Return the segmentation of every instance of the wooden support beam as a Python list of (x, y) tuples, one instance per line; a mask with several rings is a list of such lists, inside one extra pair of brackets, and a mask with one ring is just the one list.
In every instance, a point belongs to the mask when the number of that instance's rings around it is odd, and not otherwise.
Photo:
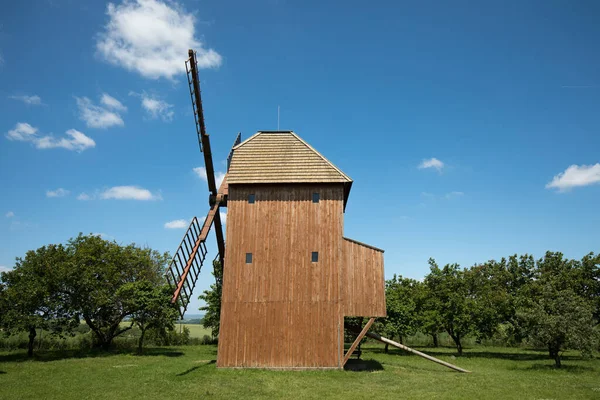
[(399, 348), (439, 364), (463, 373), (471, 373), (469, 371), (433, 357), (404, 345), (388, 339), (377, 334), (369, 332), (367, 336), (371, 338), (382, 342)]
[(375, 318), (371, 317), (365, 326), (359, 334), (349, 349), (344, 358), (342, 366), (343, 368), (347, 362), (349, 358), (355, 350), (358, 345), (367, 333), (371, 326), (374, 322)]

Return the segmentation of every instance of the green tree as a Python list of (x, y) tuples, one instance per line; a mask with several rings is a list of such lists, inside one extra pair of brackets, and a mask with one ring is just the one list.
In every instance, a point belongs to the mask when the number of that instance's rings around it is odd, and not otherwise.
[(546, 346), (549, 352), (549, 356), (554, 360), (557, 367), (561, 367), (561, 352), (567, 348), (580, 350), (584, 354), (590, 355), (597, 340), (593, 322), (593, 308), (589, 301), (582, 298), (570, 289), (558, 289), (550, 284), (545, 284), (539, 291), (535, 297), (524, 300), (524, 307), (520, 309), (518, 314), (528, 331), (530, 339), (535, 343)]
[(79, 323), (77, 315), (69, 311), (65, 306), (65, 299), (66, 293), (61, 278), (61, 272), (68, 257), (66, 250), (62, 245), (49, 245), (27, 253), (24, 259), (18, 258), (13, 270), (0, 274), (1, 287), (0, 298), (0, 325), (8, 334), (23, 331), (29, 332), (28, 356), (33, 356), (34, 342), (37, 335), (37, 329), (47, 330), (54, 334), (60, 335), (71, 332)]
[(434, 347), (438, 347), (438, 335), (444, 331), (444, 326), (440, 311), (439, 299), (432, 295), (430, 288), (424, 283), (418, 283), (415, 289), (415, 300), (416, 304), (415, 311), (417, 316), (416, 325), (418, 330), (432, 337), (432, 343)]
[(600, 324), (600, 254), (599, 254), (590, 253), (583, 257), (579, 266), (575, 272), (575, 285), (574, 289), (577, 294), (591, 302), (593, 309), (594, 318), (596, 324)]
[(177, 306), (171, 303), (171, 299), (173, 294), (171, 288), (167, 285), (158, 286), (148, 281), (137, 281), (128, 283), (118, 289), (117, 296), (124, 299), (126, 304), (125, 308), (132, 310), (130, 317), (131, 321), (139, 328), (141, 333), (138, 342), (138, 352), (142, 354), (144, 340), (146, 333), (149, 329), (154, 329), (156, 333), (165, 336), (168, 331), (173, 331), (175, 323), (179, 316)]
[[(537, 261), (532, 280), (524, 287), (519, 298), (518, 316), (530, 339), (535, 343), (548, 347), (549, 355), (554, 360), (557, 367), (561, 366), (560, 353), (565, 349), (576, 349), (581, 350), (583, 354), (590, 354), (597, 339), (597, 332), (594, 328), (595, 296), (586, 290), (593, 287), (593, 277), (595, 260), (584, 258), (583, 262), (565, 259), (561, 252), (547, 252), (544, 257)], [(585, 268), (582, 263), (588, 263)]]
[(79, 314), (94, 333), (95, 343), (98, 347), (108, 348), (115, 337), (132, 328), (133, 322), (127, 326), (120, 325), (125, 318), (133, 315), (137, 310), (127, 291), (119, 290), (125, 285), (140, 281), (150, 282), (153, 286), (165, 284), (164, 273), (165, 267), (169, 259), (168, 253), (161, 254), (148, 248), (141, 248), (133, 244), (125, 246), (105, 240), (98, 236), (90, 235), (81, 235), (69, 241), (67, 248), (70, 255), (69, 266), (66, 270), (64, 278), (69, 293), (68, 300), (70, 308)]
[(426, 276), (425, 281), (430, 293), (434, 300), (432, 304), (436, 307), (445, 330), (453, 340), (459, 355), (463, 353), (462, 339), (475, 330), (474, 317), (474, 302), (473, 297), (469, 291), (469, 286), (466, 281), (465, 272), (461, 270), (458, 264), (448, 264), (442, 268), (439, 268), (434, 259), (429, 259), (430, 273)]
[(209, 289), (204, 291), (199, 297), (199, 299), (205, 302), (205, 306), (199, 307), (200, 311), (204, 311), (205, 313), (202, 323), (203, 323), (204, 328), (211, 329), (213, 338), (218, 337), (220, 325), (222, 291), (223, 267), (218, 259), (213, 260), (213, 275), (215, 279), (215, 283), (211, 285)]
[[(383, 321), (381, 329), (383, 334), (389, 336), (392, 340), (397, 336), (402, 344), (405, 337), (414, 333), (416, 329), (417, 314), (416, 313), (416, 298), (415, 298), (417, 282), (414, 280), (394, 275), (393, 278), (385, 282), (386, 288), (386, 309), (387, 317)], [(388, 351), (387, 343), (384, 351)]]
[(510, 296), (508, 292), (506, 283), (509, 278), (506, 266), (506, 260), (503, 259), (499, 262), (492, 260), (480, 265), (475, 265), (468, 269), (464, 270), (464, 277), (470, 304), (470, 314), (472, 315), (474, 327), (473, 331), (478, 341), (482, 339), (492, 337), (496, 332), (501, 323), (506, 321), (510, 314)]

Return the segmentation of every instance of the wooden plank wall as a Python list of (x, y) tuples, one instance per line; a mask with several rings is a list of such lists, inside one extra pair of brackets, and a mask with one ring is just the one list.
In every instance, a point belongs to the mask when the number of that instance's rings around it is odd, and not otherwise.
[(343, 303), (343, 311), (345, 316), (357, 316), (380, 317), (386, 316), (385, 287), (383, 256), (383, 251), (359, 243), (345, 238), (343, 242), (343, 283), (342, 287)]
[[(230, 184), (229, 190), (222, 306), (217, 366), (222, 367), (316, 368), (339, 367), (343, 358), (343, 320), (341, 306), (341, 268), (343, 233), (343, 184), (304, 184), (242, 185)], [(319, 251), (319, 262), (311, 263), (312, 251)], [(246, 253), (253, 253), (253, 264), (245, 264)], [(312, 203), (313, 192), (321, 194), (319, 203)], [(255, 204), (248, 204), (248, 194), (255, 194)]]

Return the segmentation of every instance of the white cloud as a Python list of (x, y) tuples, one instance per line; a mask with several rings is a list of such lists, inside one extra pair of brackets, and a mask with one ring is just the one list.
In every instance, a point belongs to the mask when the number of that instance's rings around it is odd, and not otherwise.
[(436, 158), (432, 158), (428, 159), (424, 159), (418, 167), (420, 169), (434, 168), (435, 169), (439, 172), (443, 169), (444, 165), (444, 163), (438, 159)]
[(62, 188), (59, 188), (55, 190), (49, 190), (46, 192), (46, 196), (49, 197), (63, 197), (69, 194), (71, 192)]
[(207, 173), (205, 167), (195, 167), (197, 168), (193, 168), (193, 172), (201, 179), (205, 181), (207, 180)]
[(34, 127), (27, 123), (18, 122), (13, 130), (9, 130), (6, 136), (9, 140), (26, 141), (32, 141), (36, 134), (38, 129)]
[(119, 111), (127, 111), (127, 107), (123, 105), (120, 101), (104, 92), (101, 97), (101, 103), (108, 108), (113, 109)]
[(24, 141), (33, 143), (37, 149), (63, 148), (74, 151), (80, 152), (89, 148), (93, 148), (96, 144), (95, 141), (84, 134), (74, 129), (67, 130), (65, 134), (71, 138), (56, 138), (52, 135), (48, 135), (41, 137), (37, 135), (38, 129), (27, 123), (17, 123), (13, 130), (9, 130), (6, 136), (9, 140)]
[(215, 50), (205, 48), (203, 43), (195, 37), (195, 18), (193, 14), (185, 12), (182, 6), (174, 1), (164, 2), (156, 0), (125, 0), (119, 6), (109, 2), (106, 13), (110, 18), (103, 31), (98, 37), (96, 47), (98, 55), (103, 59), (108, 62), (139, 74), (146, 78), (157, 79), (163, 77), (171, 80), (176, 75), (184, 73), (184, 66), (183, 62), (189, 49), (196, 49), (199, 68), (211, 68), (221, 66), (222, 58)]
[[(195, 167), (197, 168), (193, 168), (193, 172), (201, 179), (205, 181), (207, 181), (207, 175), (205, 167)], [(216, 171), (215, 174), (215, 179), (216, 185), (218, 190), (221, 184), (225, 177), (226, 173), (224, 172)]]
[(144, 93), (141, 94), (142, 106), (147, 113), (152, 119), (161, 118), (163, 121), (168, 122), (172, 120), (174, 115), (173, 105), (149, 95)]
[(227, 213), (223, 212), (220, 212), (220, 217), (222, 224), (226, 224), (227, 220)]
[(139, 200), (143, 201), (154, 200), (159, 200), (161, 199), (160, 195), (153, 194), (149, 190), (136, 186), (116, 186), (106, 190), (99, 195), (101, 199), (133, 200)]
[(179, 220), (174, 220), (166, 223), (164, 224), (164, 228), (169, 229), (184, 229), (188, 227), (190, 222), (184, 219), (177, 219)]
[(447, 193), (445, 196), (446, 199), (450, 199), (463, 196), (464, 194), (463, 192), (457, 191), (454, 191)]
[(24, 102), (25, 104), (32, 105), (42, 105), (41, 97), (37, 95), (27, 96), (29, 95), (22, 95), (20, 96), (10, 96), (10, 98)]
[(10, 211), (6, 213), (5, 216), (7, 218), (11, 218), (15, 216), (14, 212)]
[(7, 272), (12, 270), (12, 268), (6, 266), (0, 265), (0, 272)]
[(547, 189), (556, 188), (560, 192), (568, 191), (570, 189), (576, 187), (586, 186), (597, 183), (600, 183), (600, 162), (593, 165), (571, 165), (563, 172), (555, 176), (551, 182), (546, 185)]
[[(81, 120), (85, 122), (88, 127), (95, 128), (108, 128), (114, 126), (124, 126), (124, 122), (120, 115), (117, 111), (112, 111), (108, 109), (94, 104), (86, 97), (78, 98), (80, 97), (75, 97), (80, 114), (79, 116)], [(109, 96), (112, 100), (117, 100)], [(104, 104), (104, 96), (102, 100)], [(122, 103), (116, 101), (120, 104)]]
[(80, 152), (89, 148), (93, 148), (96, 144), (94, 140), (82, 133), (74, 129), (69, 129), (66, 133), (71, 139), (63, 138), (57, 139), (51, 136), (46, 136), (37, 140), (35, 144), (38, 149), (63, 148), (75, 151)]
[(88, 201), (86, 200), (91, 200), (92, 198), (91, 196), (84, 192), (82, 192), (77, 196), (77, 200)]
[(92, 233), (93, 236), (100, 236), (102, 239), (112, 241), (116, 239), (112, 236), (104, 233), (98, 232)]

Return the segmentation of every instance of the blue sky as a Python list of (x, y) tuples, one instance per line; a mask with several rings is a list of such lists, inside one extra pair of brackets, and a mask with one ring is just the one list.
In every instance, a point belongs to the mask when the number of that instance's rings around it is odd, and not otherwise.
[[(123, 243), (133, 242), (173, 253), (185, 230), (168, 228), (164, 224), (207, 214), (207, 185), (193, 169), (204, 165), (197, 145), (183, 63), (189, 46), (198, 50), (206, 121), (218, 170), (225, 171), (224, 161), (238, 130), (246, 138), (259, 130), (277, 129), (277, 106), (281, 108), (281, 129), (293, 130), (355, 180), (345, 215), (345, 235), (385, 249), (386, 277), (395, 273), (420, 279), (428, 272), (427, 259), (434, 256), (439, 263), (458, 262), (465, 266), (510, 254), (530, 252), (539, 257), (547, 250), (559, 250), (574, 258), (599, 249), (600, 147), (600, 3), (596, 1), (419, 2), (206, 1), (162, 2), (151, 0), (108, 3), (56, 0), (12, 2), (3, 6), (0, 21), (0, 268), (11, 268), (16, 257), (45, 244), (63, 242), (80, 232), (99, 233)], [(199, 290), (213, 281), (208, 269), (200, 277)]]

